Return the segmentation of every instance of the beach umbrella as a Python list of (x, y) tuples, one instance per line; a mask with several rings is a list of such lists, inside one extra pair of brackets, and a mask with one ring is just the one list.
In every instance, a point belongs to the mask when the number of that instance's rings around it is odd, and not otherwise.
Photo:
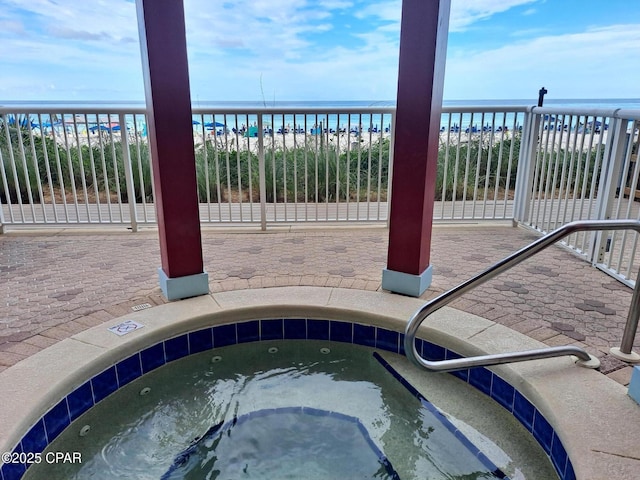
[(202, 123), (196, 120), (192, 120), (192, 125), (199, 125)]

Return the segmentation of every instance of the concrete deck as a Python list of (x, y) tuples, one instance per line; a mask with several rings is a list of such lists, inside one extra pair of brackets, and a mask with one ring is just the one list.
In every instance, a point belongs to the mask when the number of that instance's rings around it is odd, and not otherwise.
[[(90, 327), (132, 312), (132, 307), (143, 304), (156, 305), (166, 303), (160, 292), (156, 270), (160, 263), (157, 232), (151, 228), (134, 233), (123, 230), (48, 229), (36, 231), (12, 231), (0, 237), (0, 372), (43, 349)], [(608, 354), (609, 348), (620, 345), (632, 292), (629, 288), (560, 247), (552, 247), (452, 303), (452, 307), (492, 320), (551, 346), (573, 344), (582, 346), (602, 361), (601, 372), (624, 385), (629, 383), (632, 368)], [(293, 229), (281, 227), (262, 232), (238, 228), (233, 230), (205, 229), (203, 235), (205, 269), (209, 274), (211, 292), (299, 285), (335, 287), (375, 291), (381, 289), (381, 273), (386, 264), (388, 230), (380, 227), (331, 228), (319, 226)], [(463, 281), (537, 238), (533, 232), (505, 224), (435, 226), (432, 259), (435, 281), (422, 298), (431, 298)]]

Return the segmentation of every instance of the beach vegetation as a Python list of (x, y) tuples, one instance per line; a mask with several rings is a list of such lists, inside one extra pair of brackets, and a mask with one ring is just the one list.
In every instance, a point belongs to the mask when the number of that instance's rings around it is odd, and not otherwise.
[[(0, 121), (0, 200), (4, 203), (43, 203), (73, 201), (74, 196), (81, 203), (128, 201), (123, 149), (118, 136), (95, 134), (79, 147), (61, 139), (73, 137), (73, 132), (40, 135), (19, 119), (11, 123)], [(388, 201), (391, 148), (389, 137), (367, 142), (352, 141), (347, 147), (338, 147), (329, 136), (305, 136), (293, 146), (279, 146), (267, 143), (264, 150), (264, 196), (267, 202), (293, 202), (322, 203), (356, 201)], [(440, 145), (435, 196), (435, 200), (511, 199), (517, 174), (521, 137), (516, 133), (491, 142), (474, 137), (459, 144)], [(196, 146), (195, 153), (198, 196), (200, 202), (260, 202), (260, 158), (257, 150), (219, 143), (219, 139), (212, 139)], [(594, 152), (569, 152), (560, 148), (539, 159), (538, 189), (557, 188), (562, 180), (573, 174), (572, 189), (581, 190), (584, 179), (592, 178), (599, 163)], [(153, 202), (149, 145), (144, 140), (128, 144), (135, 201)], [(565, 176), (549, 174), (553, 170), (565, 172)]]
[[(81, 203), (119, 201), (128, 202), (122, 144), (98, 135), (87, 144), (79, 146), (69, 146), (56, 140), (53, 136), (36, 134), (28, 124), (7, 124), (3, 122), (0, 126), (0, 198), (3, 203), (43, 203), (72, 201), (75, 194)], [(136, 201), (152, 201), (150, 156), (147, 143), (129, 145), (132, 168), (132, 177)], [(58, 131), (57, 136), (66, 135)]]
[(491, 142), (482, 141), (478, 138), (447, 147), (441, 140), (436, 181), (436, 200), (468, 200), (482, 198), (490, 198), (503, 199), (514, 188), (521, 142), (521, 138), (518, 134), (503, 138), (499, 141)]

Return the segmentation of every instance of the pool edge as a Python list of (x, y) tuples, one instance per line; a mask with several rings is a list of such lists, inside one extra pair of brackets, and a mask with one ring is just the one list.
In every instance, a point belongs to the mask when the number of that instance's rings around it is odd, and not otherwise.
[[(422, 304), (421, 300), (392, 294), (320, 287), (278, 287), (266, 289), (223, 292), (167, 304), (127, 315), (82, 332), (52, 346), (0, 373), (0, 392), (10, 392), (0, 414), (0, 451), (10, 451), (36, 421), (72, 389), (116, 362), (154, 343), (201, 327), (269, 317), (270, 312), (287, 317), (305, 316), (365, 323), (401, 332), (409, 316)], [(614, 474), (621, 478), (631, 478), (640, 465), (632, 438), (640, 438), (640, 411), (623, 387), (599, 373), (578, 368), (568, 357), (496, 367), (491, 369), (525, 395), (553, 426), (573, 463), (577, 479), (606, 478)], [(464, 355), (540, 347), (541, 343), (489, 320), (446, 307), (435, 314), (419, 332), (419, 336)], [(117, 324), (126, 319), (145, 324), (143, 328), (121, 337), (107, 331), (107, 327)], [(25, 382), (35, 387), (36, 392), (23, 389)], [(86, 360), (94, 361), (90, 366), (85, 365)]]

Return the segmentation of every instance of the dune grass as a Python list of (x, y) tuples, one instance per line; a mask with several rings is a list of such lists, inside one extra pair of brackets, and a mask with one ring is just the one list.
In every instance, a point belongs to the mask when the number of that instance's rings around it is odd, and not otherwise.
[[(0, 124), (0, 143), (1, 167), (0, 200), (4, 203), (48, 201), (54, 195), (71, 195), (75, 189), (79, 201), (129, 200), (126, 185), (122, 143), (92, 138), (91, 145), (67, 147), (58, 144), (51, 138), (30, 134), (25, 127)], [(386, 138), (371, 143), (371, 147), (360, 144), (346, 151), (337, 149), (335, 145), (315, 142), (299, 145), (294, 148), (266, 147), (264, 156), (265, 194), (266, 202), (306, 202), (386, 201), (389, 181), (390, 140)], [(473, 199), (487, 191), (501, 191), (508, 185), (513, 189), (517, 172), (517, 163), (520, 147), (520, 136), (516, 135), (490, 145), (477, 139), (454, 146), (440, 145), (435, 200)], [(259, 161), (257, 152), (246, 150), (225, 150), (209, 141), (195, 149), (198, 194), (200, 202), (260, 201)], [(148, 143), (135, 141), (129, 147), (135, 201), (152, 202), (152, 176)], [(594, 165), (594, 158), (584, 155), (583, 164)], [(509, 154), (514, 161), (508, 164)]]

